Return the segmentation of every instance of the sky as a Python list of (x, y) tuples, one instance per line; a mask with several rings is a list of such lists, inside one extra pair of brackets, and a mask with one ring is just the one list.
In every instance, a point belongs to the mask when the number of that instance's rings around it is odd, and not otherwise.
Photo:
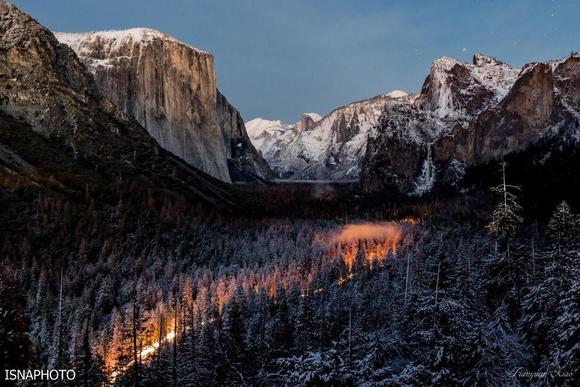
[(516, 0), (510, 1), (440, 0), (436, 1), (372, 0), (360, 1), (300, 0), (11, 0), (15, 4), (54, 31), (73, 32), (140, 27), (154, 28), (169, 34), (190, 45), (214, 53), (218, 87), (247, 120), (258, 117), (295, 123), (303, 112), (314, 112), (324, 115), (337, 107), (396, 89), (412, 92), (419, 91), (434, 59), (445, 55), (470, 61), (474, 53), (486, 54), (518, 67), (529, 62), (561, 58), (580, 49), (580, 0)]

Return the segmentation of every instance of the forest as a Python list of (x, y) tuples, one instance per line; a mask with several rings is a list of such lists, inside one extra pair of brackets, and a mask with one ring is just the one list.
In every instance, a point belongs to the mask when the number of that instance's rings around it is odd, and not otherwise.
[(121, 198), (116, 205), (71, 200), (28, 187), (7, 175), (3, 176), (2, 221), (14, 217), (23, 220), (4, 232), (0, 246), (4, 264), (1, 271), (0, 356), (3, 368), (47, 367), (77, 370), (76, 385), (154, 386), (243, 385), (356, 385), (377, 386), (428, 385), (574, 385), (579, 367), (580, 287), (579, 217), (565, 201), (557, 202), (545, 217), (528, 210), (521, 187), (512, 184), (496, 168), (494, 187), (465, 194), (434, 193), (421, 198), (359, 197), (354, 186), (279, 184), (260, 188), (242, 187), (240, 193), (255, 198), (244, 212), (222, 213), (169, 200), (162, 201), (146, 196), (138, 206)]

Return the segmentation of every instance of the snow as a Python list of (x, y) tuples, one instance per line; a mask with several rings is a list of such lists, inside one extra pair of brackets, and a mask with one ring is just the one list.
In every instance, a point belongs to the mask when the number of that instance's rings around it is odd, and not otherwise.
[(284, 131), (290, 129), (291, 125), (283, 123), (279, 120), (270, 120), (259, 117), (249, 121), (245, 122), (246, 130), (251, 139), (255, 139), (265, 132), (274, 130), (275, 131), (280, 130)]
[(311, 113), (304, 113), (303, 116), (306, 116), (312, 118), (312, 120), (316, 122), (321, 120), (323, 117), (320, 115), (319, 114), (310, 112)]
[(436, 97), (434, 113), (439, 117), (443, 118), (448, 117), (457, 117), (464, 115), (455, 99), (458, 95), (454, 95), (452, 89), (454, 75), (452, 71), (456, 65), (465, 68), (468, 72), (470, 81), (468, 86), (458, 92), (462, 95), (469, 96), (473, 95), (477, 87), (483, 87), (491, 91), (494, 95), (493, 102), (497, 103), (506, 95), (515, 82), (518, 76), (519, 70), (490, 57), (479, 54), (474, 55), (474, 64), (467, 63), (450, 57), (441, 57), (433, 62), (430, 75), (432, 84), (431, 86), (435, 91)]
[[(304, 113), (315, 121), (317, 125), (302, 132), (297, 124), (287, 124), (277, 120), (267, 120), (259, 118), (246, 122), (246, 129), (254, 145), (273, 169), (283, 178), (304, 179), (357, 179), (360, 175), (362, 159), (365, 153), (368, 133), (377, 123), (386, 105), (405, 96), (399, 91), (396, 98), (384, 95), (353, 103), (334, 110), (326, 118), (314, 113)], [(341, 135), (338, 126), (343, 128)]]
[(576, 58), (576, 59), (580, 58), (580, 52), (571, 52), (570, 55), (560, 59), (556, 60), (552, 60), (547, 62), (551, 68), (553, 72), (558, 66), (566, 61), (571, 58)]
[(406, 92), (399, 90), (394, 90), (384, 95), (391, 98), (399, 98), (406, 97), (408, 94)]
[(119, 49), (127, 44), (149, 44), (156, 40), (162, 40), (182, 45), (201, 53), (208, 54), (207, 52), (190, 46), (160, 31), (148, 28), (132, 28), (123, 30), (110, 30), (74, 33), (56, 32), (54, 33), (59, 42), (66, 44), (78, 52), (77, 48), (81, 48), (81, 54), (83, 47), (91, 46), (97, 44), (105, 44), (109, 50)]

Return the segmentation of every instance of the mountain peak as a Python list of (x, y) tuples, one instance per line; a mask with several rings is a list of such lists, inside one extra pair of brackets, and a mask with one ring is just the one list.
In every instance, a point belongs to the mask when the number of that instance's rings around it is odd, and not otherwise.
[(473, 57), (473, 65), (480, 67), (491, 65), (497, 66), (506, 65), (505, 63), (499, 60), (494, 57), (488, 56), (482, 54), (476, 53)]
[(295, 128), (299, 130), (300, 131), (312, 129), (322, 118), (319, 114), (315, 113), (303, 113), (299, 121), (295, 124)]
[(449, 57), (442, 57), (434, 61), (430, 73), (423, 86), (419, 100), (420, 107), (434, 112), (441, 117), (451, 117), (476, 114), (491, 103), (501, 100), (507, 93), (515, 81), (519, 70), (512, 67), (494, 58), (476, 53), (473, 58), (473, 64)]

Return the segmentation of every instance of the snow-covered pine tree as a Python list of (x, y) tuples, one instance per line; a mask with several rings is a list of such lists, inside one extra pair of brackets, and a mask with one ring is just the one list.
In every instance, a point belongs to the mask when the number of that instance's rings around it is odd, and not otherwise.
[(502, 184), (492, 188), (493, 192), (497, 193), (500, 199), (492, 212), (491, 221), (487, 227), (495, 237), (496, 249), (488, 258), (486, 264), (485, 285), (488, 303), (492, 311), (505, 301), (511, 321), (516, 321), (520, 316), (522, 292), (526, 282), (526, 264), (521, 245), (515, 240), (515, 236), (523, 221), (521, 214), (522, 208), (514, 191), (518, 191), (521, 188), (506, 183), (506, 162), (502, 164)]

